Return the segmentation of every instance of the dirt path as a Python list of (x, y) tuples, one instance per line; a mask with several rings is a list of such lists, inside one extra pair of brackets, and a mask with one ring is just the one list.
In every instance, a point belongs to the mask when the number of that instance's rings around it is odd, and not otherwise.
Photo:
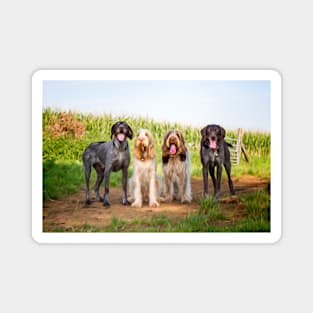
[[(94, 199), (90, 206), (85, 206), (85, 192), (83, 188), (78, 192), (61, 200), (52, 200), (44, 201), (43, 216), (43, 230), (48, 232), (58, 227), (72, 229), (70, 228), (86, 224), (98, 227), (104, 227), (110, 223), (113, 216), (127, 220), (131, 220), (137, 218), (149, 218), (156, 214), (165, 214), (171, 217), (177, 218), (186, 216), (188, 213), (195, 212), (199, 207), (199, 200), (202, 196), (203, 188), (201, 178), (192, 178), (191, 183), (192, 186), (193, 200), (191, 204), (182, 204), (176, 201), (172, 203), (161, 203), (160, 208), (149, 208), (146, 203), (141, 209), (120, 205), (121, 191), (121, 187), (110, 187), (110, 195), (111, 205), (108, 209)], [(247, 193), (257, 190), (264, 189), (268, 181), (252, 176), (244, 176), (233, 179), (236, 195)], [(238, 200), (237, 196), (230, 197), (228, 189), (227, 182), (223, 179), (222, 186), (222, 197), (221, 201), (223, 210), (228, 212), (241, 209), (238, 206)], [(208, 190), (211, 194), (212, 189)]]

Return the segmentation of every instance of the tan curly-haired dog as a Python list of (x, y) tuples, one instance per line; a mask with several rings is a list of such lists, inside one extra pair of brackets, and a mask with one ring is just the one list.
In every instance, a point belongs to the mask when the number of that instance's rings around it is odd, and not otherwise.
[(160, 180), (157, 174), (157, 163), (154, 142), (153, 138), (149, 130), (145, 129), (140, 129), (137, 134), (135, 139), (134, 150), (134, 165), (133, 174), (129, 182), (129, 191), (130, 195), (128, 199), (134, 207), (142, 207), (143, 200), (148, 198), (149, 206), (152, 207), (159, 207), (160, 187)]

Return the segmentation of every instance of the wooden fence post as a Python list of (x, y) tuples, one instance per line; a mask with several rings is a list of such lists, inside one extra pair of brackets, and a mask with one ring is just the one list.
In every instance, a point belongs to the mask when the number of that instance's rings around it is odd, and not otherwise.
[(239, 165), (241, 155), (241, 151), (242, 152), (244, 156), (246, 161), (249, 162), (249, 160), (247, 152), (243, 143), (243, 129), (241, 128), (239, 128), (237, 134), (237, 151), (238, 163)]

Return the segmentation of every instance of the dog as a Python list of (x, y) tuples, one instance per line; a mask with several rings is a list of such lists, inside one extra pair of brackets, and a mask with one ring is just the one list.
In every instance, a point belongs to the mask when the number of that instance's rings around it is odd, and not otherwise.
[(134, 147), (134, 165), (133, 174), (129, 182), (129, 192), (130, 194), (128, 199), (132, 204), (133, 207), (141, 208), (144, 200), (148, 198), (150, 208), (151, 207), (159, 207), (160, 187), (160, 179), (157, 174), (157, 164), (154, 141), (150, 131), (146, 129), (140, 129), (136, 135)]
[[(212, 124), (213, 125), (208, 125), (201, 130), (201, 144), (200, 153), (202, 166), (202, 170), (204, 191), (204, 196), (207, 197), (208, 195), (208, 171), (211, 177), (214, 189), (214, 195), (217, 200), (220, 196), (221, 183), (222, 171), (222, 166), (224, 165), (227, 174), (230, 193), (233, 195), (235, 194), (231, 177), (231, 165), (229, 147), (228, 149), (229, 144), (224, 141), (225, 135), (226, 133), (224, 128), (218, 125)], [(217, 169), (217, 174), (215, 179), (215, 166)]]
[(183, 134), (179, 131), (175, 130), (171, 130), (166, 133), (163, 141), (162, 150), (162, 165), (164, 180), (164, 201), (171, 201), (174, 199), (179, 200), (183, 203), (190, 203), (192, 199), (191, 191), (190, 178), (190, 158), (189, 151), (184, 139)]
[[(130, 126), (126, 122), (118, 121), (111, 128), (111, 141), (106, 142), (104, 141), (91, 143), (85, 150), (82, 157), (83, 161), (86, 183), (86, 204), (90, 204), (91, 202), (89, 190), (89, 186), (91, 167), (95, 168), (97, 175), (97, 179), (94, 188), (96, 195), (96, 199), (99, 201), (103, 201), (104, 206), (110, 206), (109, 191), (109, 181), (111, 172), (122, 171), (122, 204), (125, 205), (130, 204), (127, 200), (127, 189), (128, 169), (130, 162), (130, 153), (127, 138), (131, 140), (133, 136), (133, 132)], [(99, 189), (100, 185), (102, 182), (104, 178), (104, 185), (105, 189), (103, 198), (99, 195)]]

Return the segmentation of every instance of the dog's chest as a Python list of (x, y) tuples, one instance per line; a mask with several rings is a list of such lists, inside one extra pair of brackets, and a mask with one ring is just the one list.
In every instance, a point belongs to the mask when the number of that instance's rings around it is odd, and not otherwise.
[(112, 171), (118, 171), (124, 166), (125, 162), (125, 160), (127, 160), (126, 152), (118, 152), (120, 153), (115, 153), (112, 157), (111, 165), (112, 167)]
[(163, 164), (163, 170), (165, 174), (172, 177), (185, 171), (186, 169), (186, 162), (178, 160), (180, 159), (178, 158), (170, 158), (168, 162), (169, 163)]
[(216, 164), (214, 163), (220, 163), (221, 159), (219, 154), (218, 152), (213, 150), (209, 150), (209, 154), (208, 152), (209, 158), (209, 162)]

